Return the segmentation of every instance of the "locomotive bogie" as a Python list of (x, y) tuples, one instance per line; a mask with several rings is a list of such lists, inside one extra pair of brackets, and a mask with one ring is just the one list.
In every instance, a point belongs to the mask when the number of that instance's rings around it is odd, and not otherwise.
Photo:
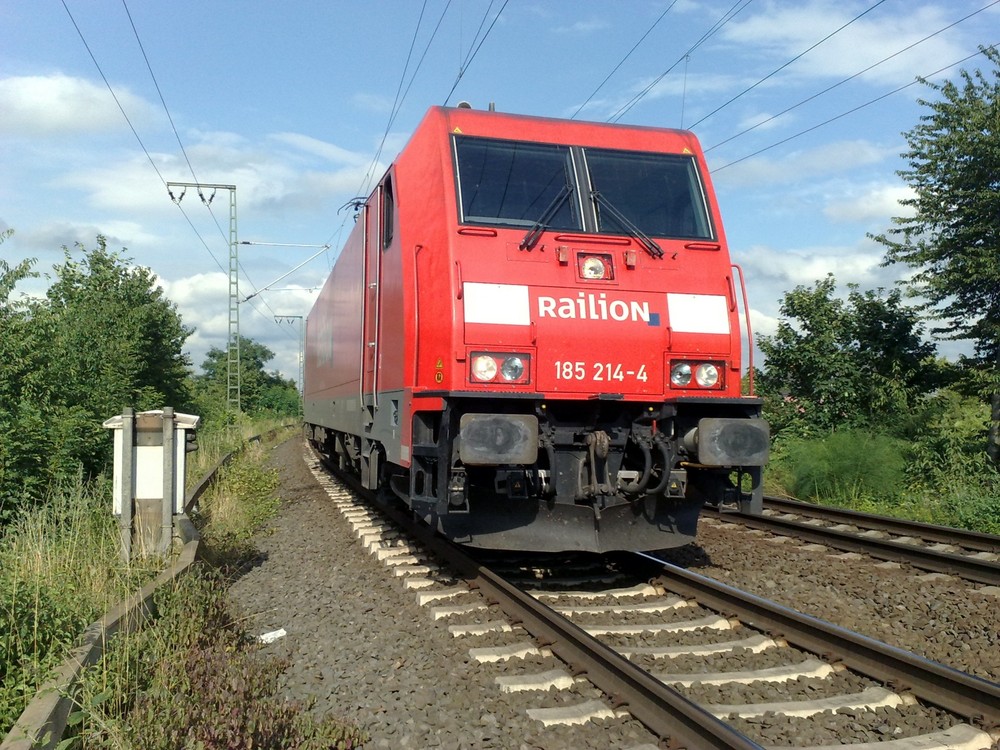
[(359, 212), (355, 226), (306, 324), (305, 420), (311, 441), (365, 486), (398, 497), (445, 536), (473, 546), (541, 550), (661, 549), (691, 541), (703, 502), (759, 507), (768, 436), (757, 399), (741, 396), (741, 337), (751, 338), (738, 313), (739, 297), (715, 201), (697, 142), (689, 132), (589, 124), (434, 107)]

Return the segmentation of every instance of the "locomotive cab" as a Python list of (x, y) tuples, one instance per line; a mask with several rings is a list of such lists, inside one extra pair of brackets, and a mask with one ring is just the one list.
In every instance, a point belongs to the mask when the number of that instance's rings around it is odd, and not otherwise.
[[(692, 134), (682, 131), (580, 123), (435, 107), (428, 114), (370, 201), (307, 324), (306, 421), (314, 442), (373, 487), (388, 487), (445, 536), (473, 547), (559, 551), (667, 548), (692, 541), (703, 502), (759, 510), (769, 437), (758, 399), (741, 395), (742, 338), (751, 336), (738, 311), (741, 298), (700, 147)], [(337, 345), (358, 369), (333, 378)]]

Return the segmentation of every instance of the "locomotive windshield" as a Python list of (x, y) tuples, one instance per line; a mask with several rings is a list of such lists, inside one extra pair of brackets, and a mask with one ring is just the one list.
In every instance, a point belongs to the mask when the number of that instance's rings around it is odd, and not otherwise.
[[(454, 137), (461, 223), (518, 226), (575, 231), (584, 231), (583, 209), (587, 211), (587, 230), (611, 234), (642, 234), (661, 237), (713, 239), (713, 231), (703, 190), (694, 158), (686, 155), (636, 152), (458, 136)], [(594, 198), (584, 204), (580, 198)], [(573, 168), (579, 164), (582, 175)]]
[[(456, 138), (456, 153), (458, 165), (460, 202), (464, 222), (532, 226), (551, 204), (574, 183), (570, 148), (565, 146), (471, 138)], [(546, 223), (550, 228), (581, 231), (582, 225), (576, 201), (563, 201)]]
[[(704, 197), (694, 160), (688, 156), (586, 149), (586, 159), (592, 188), (644, 233), (651, 236), (711, 239), (712, 234)], [(609, 211), (601, 211), (598, 203), (598, 232), (620, 234), (629, 233), (629, 228)]]

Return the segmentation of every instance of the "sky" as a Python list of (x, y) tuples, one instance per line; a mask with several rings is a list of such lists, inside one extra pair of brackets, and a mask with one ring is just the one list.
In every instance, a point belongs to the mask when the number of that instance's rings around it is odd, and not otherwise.
[[(268, 367), (297, 380), (300, 327), (353, 224), (347, 202), (371, 189), (430, 106), (462, 102), (512, 113), (692, 129), (704, 146), (733, 258), (745, 271), (754, 332), (774, 333), (784, 292), (834, 274), (842, 292), (850, 282), (864, 289), (892, 288), (909, 270), (881, 265), (885, 250), (868, 236), (891, 228), (891, 217), (905, 215), (905, 132), (917, 125), (935, 91), (915, 79), (956, 80), (960, 69), (990, 68), (977, 49), (1000, 42), (1000, 0), (398, 0), (266, 2), (259, 0), (3, 0), (0, 11), (0, 230), (15, 230), (0, 247), (0, 258), (10, 264), (32, 257), (43, 274), (64, 260), (64, 245), (78, 258), (102, 235), (136, 265), (149, 266), (193, 333), (185, 348), (197, 369), (211, 346), (225, 349), (228, 335), (230, 190), (204, 191), (207, 207), (193, 190), (167, 189), (171, 181), (234, 185), (239, 242), (239, 332), (276, 352)], [(24, 295), (44, 292), (43, 279), (18, 287)], [(941, 343), (941, 354), (957, 353), (962, 345)]]

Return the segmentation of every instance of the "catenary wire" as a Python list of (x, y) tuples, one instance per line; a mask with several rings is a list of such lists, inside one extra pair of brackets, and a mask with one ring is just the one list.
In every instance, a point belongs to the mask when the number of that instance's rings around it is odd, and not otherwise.
[[(412, 37), (410, 48), (397, 88), (397, 94), (377, 150), (362, 180), (361, 184), (355, 193), (356, 195), (367, 194), (369, 185), (383, 150), (387, 137), (410, 88), (418, 72), (451, 4), (451, 0), (446, 4), (405, 90), (400, 94), (412, 53), (421, 24), (426, 4), (425, 0)], [(347, 220), (346, 215), (341, 223), (327, 239), (324, 244), (332, 246), (334, 238), (342, 233)]]
[[(403, 69), (400, 76), (390, 114), (375, 154), (363, 180), (362, 184), (357, 193), (367, 192), (366, 188), (370, 183), (392, 126), (401, 105), (401, 96), (407, 72), (409, 68), (416, 42), (427, 5), (427, 0), (424, 0), (414, 30)], [(451, 0), (449, 0), (441, 17), (446, 13)]]
[(198, 179), (168, 108), (166, 102), (143, 45), (128, 6), (126, 0), (122, 0), (123, 6), (149, 73), (175, 137), (195, 182), (198, 182)]
[[(494, 4), (494, 0), (490, 0), (489, 4), (484, 12), (479, 25), (473, 39), (470, 43), (469, 50), (464, 59), (459, 60), (459, 69), (462, 70), (468, 65), (471, 54), (485, 23)], [(461, 43), (459, 46), (459, 51), (461, 51)]]
[[(166, 189), (167, 182), (150, 154), (109, 82), (73, 15), (65, 1), (60, 0), (91, 59), (139, 145), (160, 181)], [(223, 267), (187, 214), (177, 201), (174, 201), (184, 217), (218, 267), (225, 272)]]
[(453, 85), (444, 99), (443, 106), (446, 106), (451, 97), (468, 68), (477, 55), (479, 50), (488, 37), (493, 28), (507, 6), (509, 0), (504, 0), (503, 4), (500, 8), (487, 29), (482, 38), (469, 56), (465, 65), (460, 69)]
[(640, 101), (666, 76), (682, 61), (744, 10), (754, 0), (736, 0), (732, 6), (695, 42), (672, 64), (608, 118), (607, 122), (617, 122)]
[(625, 55), (613, 68), (581, 105), (576, 110), (569, 119), (575, 119), (586, 106), (610, 79), (629, 58), (676, 4), (677, 0), (673, 0)]
[[(127, 0), (121, 0), (137, 43), (141, 52), (167, 118), (193, 178), (197, 184), (199, 180), (178, 132), (147, 54), (143, 45), (133, 18), (127, 4)], [(207, 201), (199, 186), (197, 193), (202, 202), (206, 207), (223, 239), (228, 246), (229, 242), (218, 218), (212, 209), (210, 200)], [(254, 295), (259, 294), (254, 283), (241, 263), (237, 259), (237, 266), (249, 285), (254, 289)], [(228, 273), (222, 266), (216, 258), (216, 263), (224, 273)], [(262, 298), (261, 302), (270, 310), (269, 304)], [(188, 219), (189, 223), (193, 228), (193, 223)], [(179, 201), (175, 201), (179, 207)]]
[(921, 82), (981, 55), (987, 49), (995, 49), (997, 42), (976, 52), (917, 79), (894, 89), (837, 115), (796, 133), (758, 150), (711, 170), (714, 174), (734, 165), (747, 160), (836, 121), (889, 97)]
[(879, 0), (877, 2), (798, 54), (745, 89), (691, 125), (688, 129), (693, 129), (763, 83), (836, 35), (887, 1)]
[[(121, 102), (115, 93), (87, 41), (65, 1), (61, 0), (62, 4), (96, 68), (114, 100), (139, 145), (164, 187), (167, 188), (167, 183), (131, 121)], [(221, 272), (228, 273), (213, 251), (212, 251), (202, 235), (193, 222), (191, 218), (181, 205), (179, 200), (172, 200), (178, 208), (190, 227)], [(246, 274), (245, 270), (240, 267), (250, 286), (254, 287), (253, 283)], [(252, 305), (251, 308), (260, 315), (267, 317)], [(134, 24), (133, 25), (133, 30), (136, 34), (137, 42), (139, 39)], [(262, 299), (261, 301), (270, 309), (266, 302)], [(216, 218), (216, 225), (219, 226), (218, 221)], [(132, 21), (130, 13), (129, 20)], [(152, 76), (152, 71), (150, 67), (150, 73)], [(205, 196), (201, 196), (203, 201)], [(149, 64), (147, 57), (147, 65)], [(157, 84), (158, 93), (159, 88)], [(164, 101), (165, 110), (166, 105)], [(173, 125), (172, 118), (171, 125)], [(194, 173), (192, 168), (192, 175)], [(145, 58), (144, 50), (143, 54)]]
[(67, 4), (65, 0), (60, 0), (88, 53), (125, 120), (161, 182), (166, 186), (166, 181), (149, 152), (145, 146), (103, 71)]
[[(179, 147), (195, 183), (199, 181), (186, 150), (183, 144), (160, 87), (130, 11), (126, 0), (121, 0), (138, 46), (146, 64), (147, 68)], [(228, 244), (228, 241), (219, 221), (212, 210), (210, 200), (206, 200), (199, 186), (197, 192), (202, 202), (207, 208), (223, 240)]]
[[(452, 0), (448, 0), (421, 58), (395, 110), (391, 116), (372, 165), (366, 174), (358, 193), (362, 192), (370, 179), (381, 153), (385, 140), (406, 95), (434, 39)], [(472, 62), (506, 7), (509, 1), (505, 0), (477, 45), (475, 38), (470, 46), (470, 52), (467, 56), (451, 89), (445, 99), (445, 105), (455, 90), (462, 77)], [(346, 215), (341, 224), (328, 239), (325, 244), (332, 244), (333, 237), (342, 232), (347, 220)], [(419, 21), (414, 33), (414, 41), (420, 26)], [(491, 1), (484, 19), (492, 5)], [(405, 78), (405, 67), (401, 79)], [(477, 29), (477, 38), (479, 33)]]
[(703, 152), (707, 153), (772, 121), (862, 75), (934, 37), (1000, 3), (1000, 0), (994, 0), (981, 8), (955, 21), (900, 49), (884, 58), (822, 90), (775, 114), (705, 149)]

